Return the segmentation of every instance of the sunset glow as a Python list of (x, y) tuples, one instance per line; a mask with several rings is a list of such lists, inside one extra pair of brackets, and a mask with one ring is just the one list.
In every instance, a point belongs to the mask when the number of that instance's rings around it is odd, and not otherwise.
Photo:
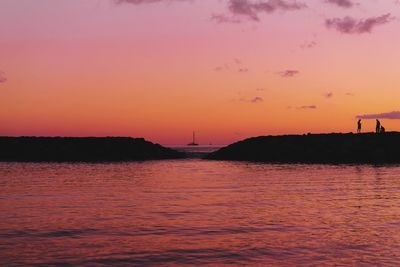
[[(227, 144), (250, 136), (284, 134), (356, 131), (356, 115), (389, 113), (400, 110), (400, 70), (399, 33), (400, 4), (394, 0), (365, 0), (353, 5), (348, 1), (301, 0), (295, 1), (265, 1), (268, 5), (255, 1), (225, 0), (160, 1), (108, 0), (1, 0), (0, 5), (0, 119), (0, 135), (83, 136), (125, 136), (142, 137), (165, 145), (184, 144), (191, 140), (192, 130), (196, 131), (200, 143)], [(400, 118), (387, 116), (381, 120), (388, 131), (400, 131)], [(374, 131), (374, 121), (364, 120), (364, 131)]]

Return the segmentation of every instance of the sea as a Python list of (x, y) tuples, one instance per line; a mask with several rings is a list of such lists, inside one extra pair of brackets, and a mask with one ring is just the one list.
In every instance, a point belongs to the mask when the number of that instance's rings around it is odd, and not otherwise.
[(400, 266), (400, 165), (295, 165), (203, 160), (199, 155), (217, 149), (217, 147), (177, 147), (193, 156), (187, 159), (102, 164), (34, 163), (0, 163), (0, 266)]

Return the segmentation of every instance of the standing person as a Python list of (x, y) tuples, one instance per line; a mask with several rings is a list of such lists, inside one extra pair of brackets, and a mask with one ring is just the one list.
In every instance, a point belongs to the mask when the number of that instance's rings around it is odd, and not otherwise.
[(380, 133), (381, 128), (381, 124), (379, 120), (377, 118), (376, 121), (376, 133)]
[(357, 133), (361, 133), (362, 126), (361, 119), (359, 119), (357, 123)]

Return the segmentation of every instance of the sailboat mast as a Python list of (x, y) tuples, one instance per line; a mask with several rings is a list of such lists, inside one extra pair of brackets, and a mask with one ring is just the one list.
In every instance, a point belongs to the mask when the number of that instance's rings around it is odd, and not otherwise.
[(191, 143), (187, 145), (192, 146), (198, 146), (198, 145), (195, 141), (195, 131), (193, 131), (193, 135), (192, 138), (193, 138)]

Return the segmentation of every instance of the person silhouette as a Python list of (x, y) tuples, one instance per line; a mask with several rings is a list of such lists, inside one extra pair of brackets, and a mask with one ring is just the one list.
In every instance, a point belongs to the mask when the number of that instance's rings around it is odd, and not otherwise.
[(357, 123), (357, 133), (361, 133), (362, 126), (361, 119), (359, 119)]
[(381, 129), (381, 124), (379, 120), (377, 118), (376, 121), (376, 133), (380, 133)]
[(382, 126), (380, 128), (380, 133), (385, 133), (385, 128), (386, 127)]

